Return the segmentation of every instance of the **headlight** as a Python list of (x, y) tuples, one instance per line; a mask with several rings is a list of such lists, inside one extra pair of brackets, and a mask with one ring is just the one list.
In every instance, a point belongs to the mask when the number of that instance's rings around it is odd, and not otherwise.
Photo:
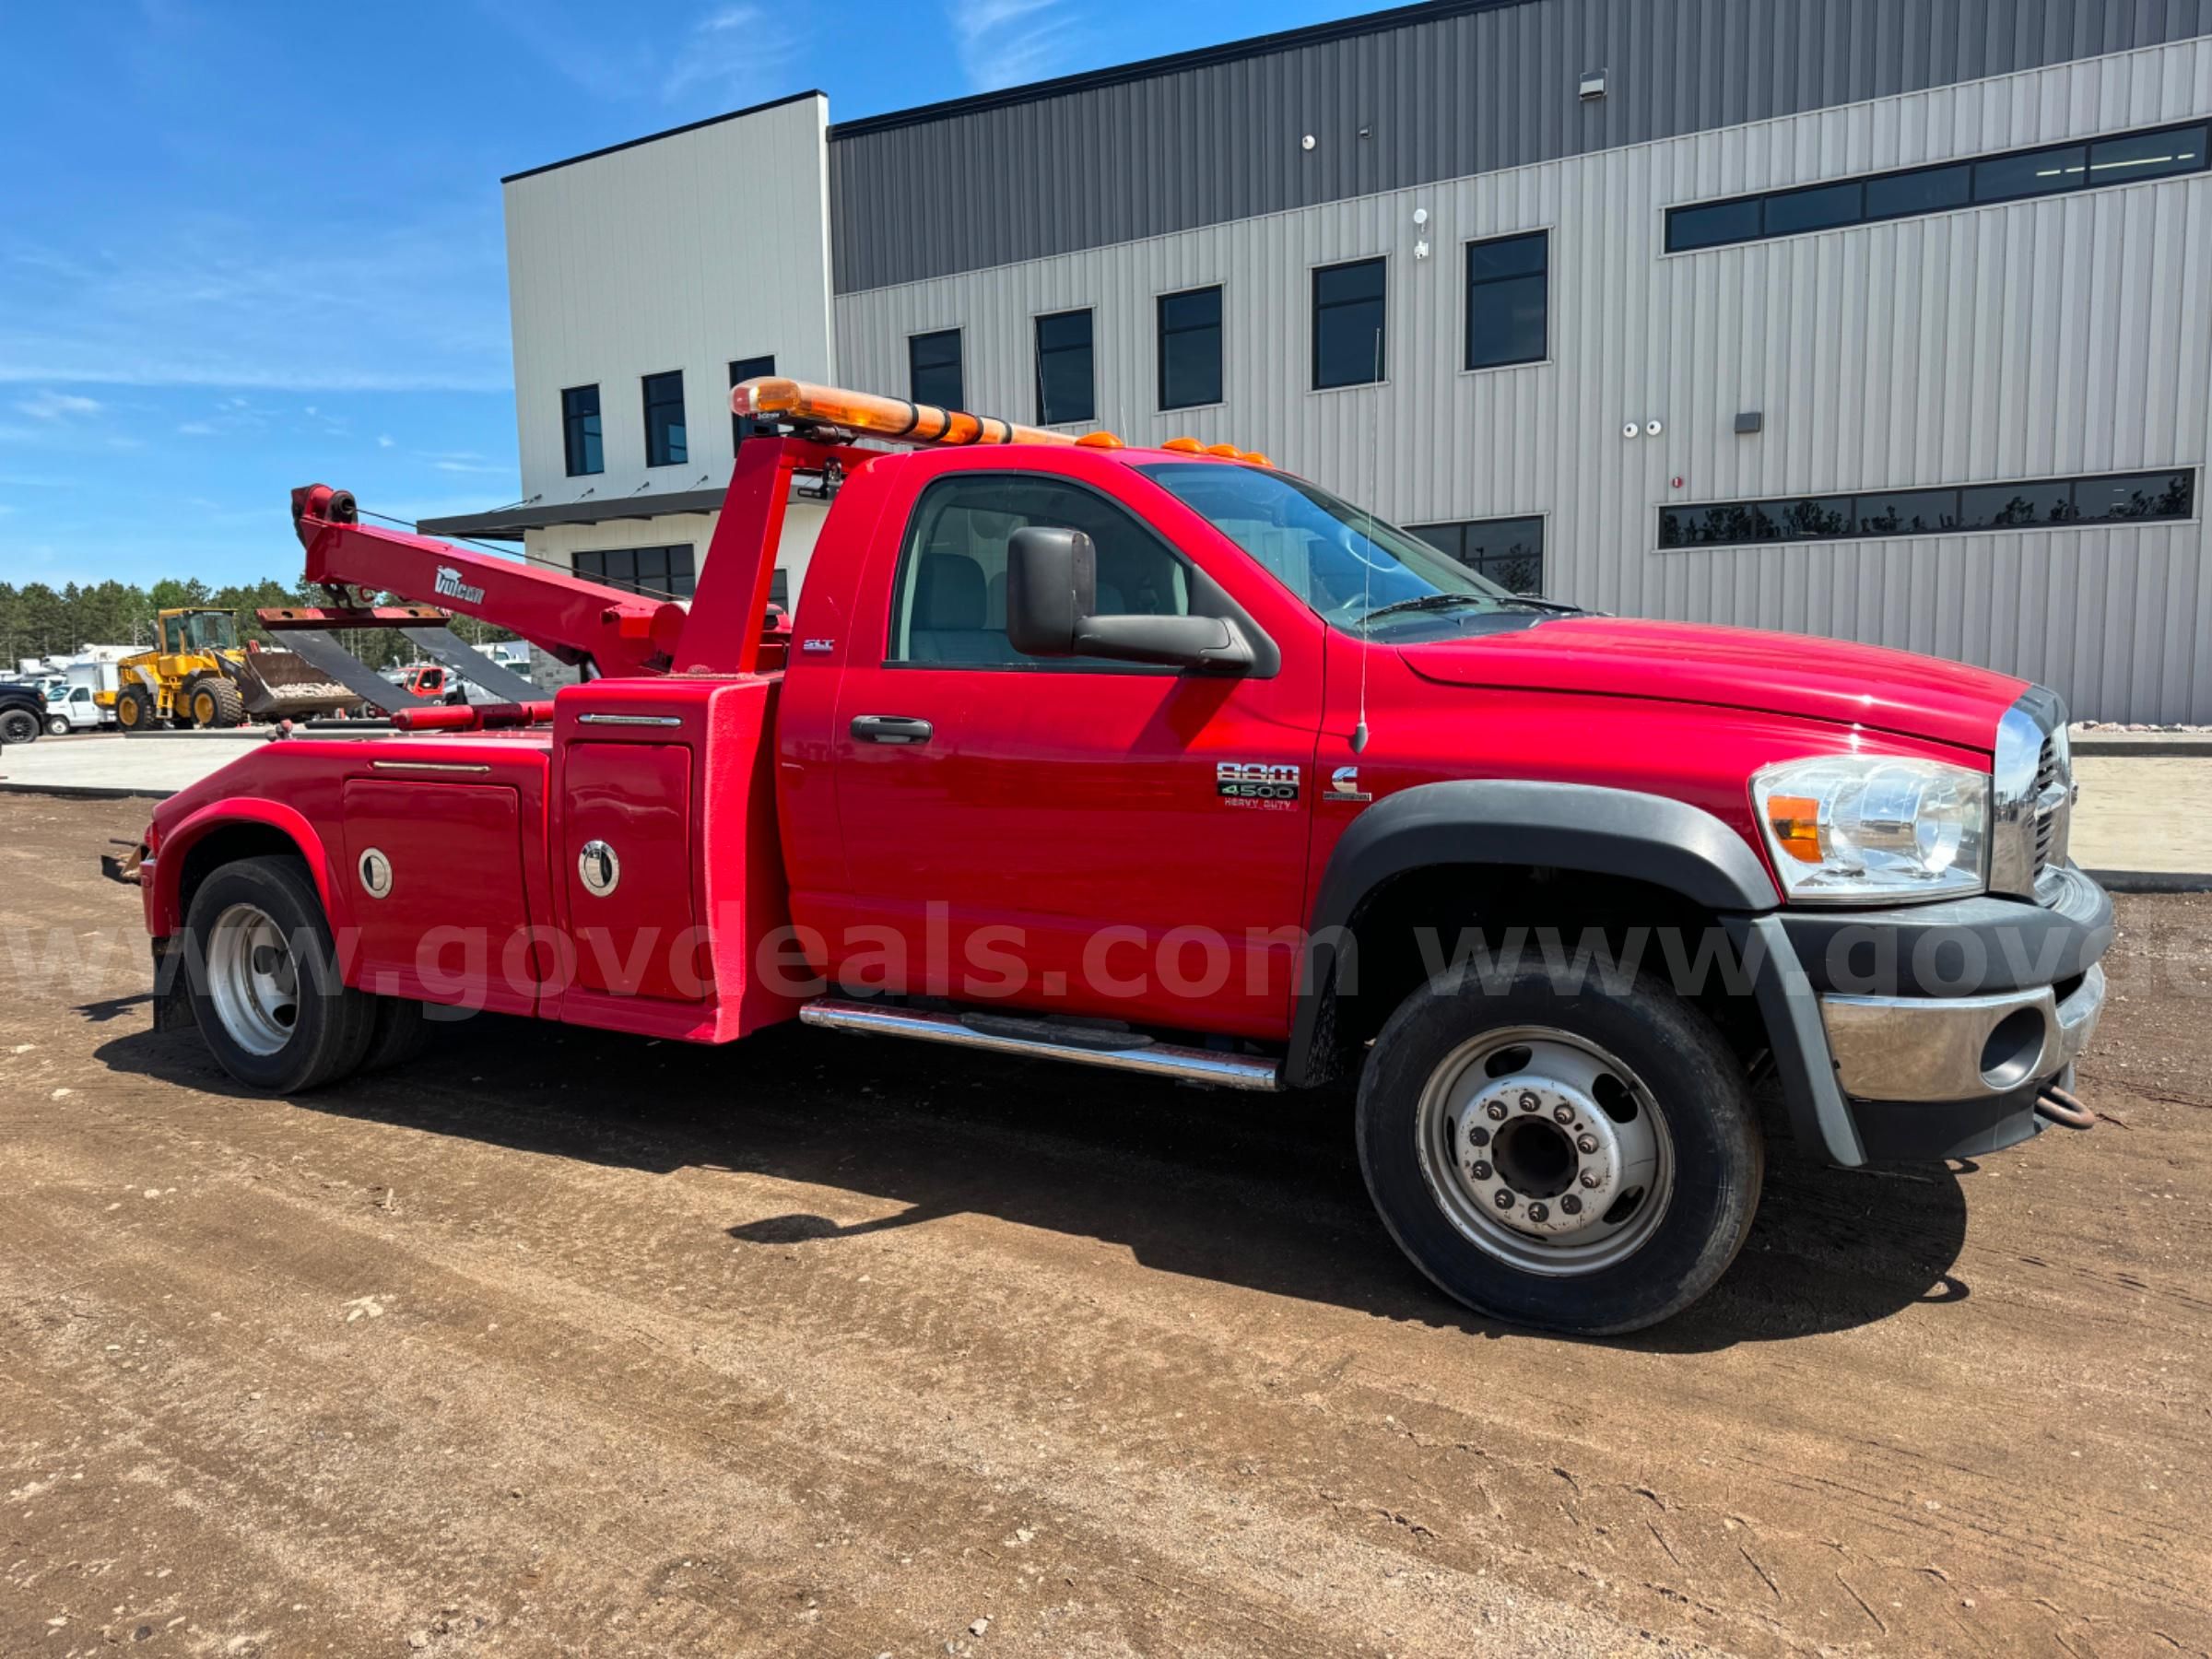
[(1985, 884), (1989, 777), (1981, 771), (1937, 761), (1888, 757), (1840, 756), (1800, 759), (1765, 768), (1751, 780), (1752, 797), (1788, 899), (1798, 901), (1841, 903), (1892, 899), (1954, 897), (1982, 892)]

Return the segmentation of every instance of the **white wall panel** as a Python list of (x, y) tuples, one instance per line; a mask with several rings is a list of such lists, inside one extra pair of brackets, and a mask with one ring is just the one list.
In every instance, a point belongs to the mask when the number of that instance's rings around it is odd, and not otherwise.
[[(2212, 177), (2200, 175), (1674, 256), (1661, 252), (1666, 205), (2212, 114), (2212, 40), (2198, 39), (837, 298), (838, 352), (847, 383), (903, 394), (909, 334), (961, 326), (971, 406), (1033, 419), (1031, 317), (1041, 311), (1094, 306), (1100, 422), (1139, 443), (1187, 433), (1256, 449), (1405, 523), (1542, 512), (1553, 593), (1610, 611), (1811, 630), (1963, 657), (2053, 684), (2087, 716), (2212, 721), (2212, 593), (2203, 522), (1744, 549), (1658, 551), (1661, 504), (2206, 464), (2212, 359)], [(1540, 227), (1551, 229), (1551, 361), (1510, 369), (1461, 372), (1465, 241)], [(1319, 393), (1309, 390), (1310, 267), (1378, 253), (1391, 261), (1386, 384)], [(1225, 290), (1225, 403), (1204, 411), (1155, 412), (1155, 295), (1218, 280)], [(1664, 420), (1663, 438), (1621, 439), (1628, 418)], [(1735, 414), (1761, 410), (1763, 433), (1736, 437)]]
[[(780, 371), (817, 380), (833, 379), (835, 363), (829, 299), (827, 100), (817, 94), (512, 179), (504, 186), (523, 493), (550, 503), (651, 496), (724, 484), (734, 459), (726, 366), (738, 358), (775, 353)], [(677, 368), (684, 371), (688, 463), (651, 469), (645, 465), (641, 377)], [(566, 477), (559, 394), (564, 387), (600, 386), (605, 471), (596, 477)]]

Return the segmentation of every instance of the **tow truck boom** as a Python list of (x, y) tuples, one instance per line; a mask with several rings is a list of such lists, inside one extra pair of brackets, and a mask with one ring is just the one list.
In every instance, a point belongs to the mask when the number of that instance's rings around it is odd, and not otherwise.
[[(473, 552), (437, 540), (361, 524), (351, 493), (318, 484), (293, 490), (293, 517), (306, 555), (305, 580), (332, 588), (356, 586), (428, 603), (507, 629), (572, 666), (589, 662), (600, 676), (623, 677), (666, 672), (686, 622), (685, 607), (675, 601), (649, 599), (505, 558)], [(292, 626), (345, 626), (349, 618), (342, 612), (291, 612), (284, 618)]]

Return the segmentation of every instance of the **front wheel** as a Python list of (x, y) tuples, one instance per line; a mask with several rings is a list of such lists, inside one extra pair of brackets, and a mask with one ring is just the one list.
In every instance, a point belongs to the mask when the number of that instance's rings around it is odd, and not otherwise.
[(1756, 1209), (1763, 1171), (1763, 1147), (1745, 1073), (1708, 1018), (1661, 982), (1644, 976), (1617, 992), (1591, 983), (1566, 990), (1534, 972), (1486, 990), (1463, 974), (1445, 974), (1412, 994), (1385, 1023), (1361, 1081), (1357, 1119), (1362, 1170), (1385, 1226), (1414, 1263), (1439, 1287), (1471, 1308), (1514, 1323), (1579, 1335), (1618, 1334), (1652, 1325), (1691, 1304), (1714, 1284), (1739, 1251)]
[(58, 715), (48, 717), (45, 729), (48, 735), (57, 736), (68, 735), (72, 728), (71, 724), (65, 717)]

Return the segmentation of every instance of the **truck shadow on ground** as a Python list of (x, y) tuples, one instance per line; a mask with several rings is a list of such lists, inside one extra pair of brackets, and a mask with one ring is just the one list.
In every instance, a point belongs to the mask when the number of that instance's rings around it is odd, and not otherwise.
[[(1497, 1337), (1518, 1334), (1465, 1312), (1432, 1290), (1398, 1253), (1372, 1214), (1352, 1149), (1348, 1092), (1270, 1096), (1195, 1089), (1074, 1067), (785, 1028), (721, 1050), (482, 1016), (441, 1030), (430, 1053), (408, 1065), (295, 1100), (297, 1107), (550, 1156), (651, 1171), (728, 1168), (855, 1195), (853, 1221), (800, 1211), (734, 1218), (725, 1232), (740, 1244), (835, 1251), (842, 1241), (970, 1212), (1124, 1246), (1145, 1267)], [(1714, 1293), (1665, 1325), (1618, 1342), (1653, 1351), (1699, 1351), (1864, 1325), (1916, 1303), (1961, 1301), (1969, 1290), (1952, 1272), (1965, 1237), (1964, 1165), (1863, 1173), (1807, 1167), (1784, 1144), (1771, 1144), (1760, 1214), (1744, 1251)], [(238, 1092), (194, 1035), (140, 1031), (105, 1042), (97, 1056), (111, 1068), (220, 1095)]]

